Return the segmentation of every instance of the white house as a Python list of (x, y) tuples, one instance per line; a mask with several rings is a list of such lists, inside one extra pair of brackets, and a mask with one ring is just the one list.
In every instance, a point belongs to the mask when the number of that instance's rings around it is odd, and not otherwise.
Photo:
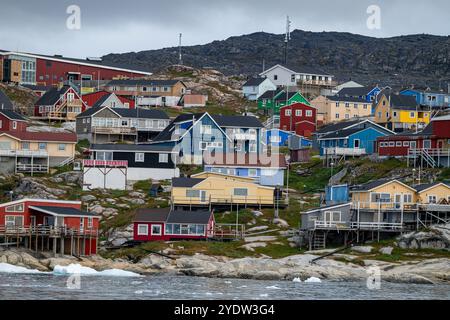
[(286, 67), (278, 64), (261, 73), (260, 76), (265, 77), (269, 79), (277, 86), (295, 86), (298, 84), (306, 84), (324, 86), (329, 86), (333, 85), (333, 80), (334, 76), (326, 73), (318, 69), (308, 67), (294, 68), (296, 69)]
[(272, 90), (276, 90), (276, 86), (271, 80), (266, 78), (259, 77), (257, 78), (252, 78), (247, 81), (243, 86), (243, 89), (242, 87), (244, 97), (248, 99), (248, 100), (255, 101), (262, 95), (266, 92)]

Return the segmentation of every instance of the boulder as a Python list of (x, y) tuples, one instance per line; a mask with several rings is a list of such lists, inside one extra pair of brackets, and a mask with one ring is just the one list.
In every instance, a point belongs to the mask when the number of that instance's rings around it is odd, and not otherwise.
[(380, 253), (383, 254), (387, 255), (391, 255), (394, 248), (389, 246), (390, 247), (384, 247), (379, 250)]
[(244, 240), (246, 243), (257, 242), (269, 242), (278, 240), (278, 238), (274, 236), (256, 236), (254, 237), (245, 237)]
[(286, 227), (285, 228), (289, 227), (289, 225), (285, 220), (278, 218), (277, 218), (273, 220), (273, 223), (282, 227)]
[(89, 211), (98, 215), (100, 215), (104, 212), (105, 208), (100, 205), (96, 205), (94, 206), (90, 208), (89, 207)]
[(450, 223), (445, 225), (434, 225), (430, 227), (428, 231), (418, 231), (409, 233), (403, 235), (398, 238), (398, 247), (405, 249), (419, 249), (423, 248), (436, 249), (441, 249), (450, 250)]
[(363, 253), (371, 253), (373, 249), (373, 247), (369, 246), (354, 246), (350, 248), (352, 249), (351, 250), (356, 252)]
[(89, 202), (93, 201), (97, 199), (95, 196), (91, 195), (85, 195), (81, 197), (81, 201), (84, 202)]
[(266, 226), (259, 226), (251, 228), (250, 228), (245, 231), (250, 233), (254, 232), (263, 231), (268, 229), (270, 227)]
[(251, 242), (253, 243), (249, 243), (242, 246), (240, 247), (245, 249), (253, 252), (256, 251), (253, 249), (258, 248), (266, 247), (267, 245), (267, 243), (263, 242)]

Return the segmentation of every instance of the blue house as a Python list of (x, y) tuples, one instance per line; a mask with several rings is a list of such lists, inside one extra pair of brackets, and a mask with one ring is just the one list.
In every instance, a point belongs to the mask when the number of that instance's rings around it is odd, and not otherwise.
[(274, 154), (270, 156), (256, 155), (247, 154), (245, 155), (237, 156), (237, 154), (225, 154), (221, 156), (217, 155), (213, 157), (205, 159), (204, 167), (204, 171), (208, 172), (212, 172), (243, 177), (250, 177), (262, 185), (269, 186), (284, 186), (285, 169), (287, 170), (287, 164), (285, 156), (281, 154)]
[(376, 150), (375, 144), (378, 137), (396, 134), (395, 133), (369, 120), (364, 120), (336, 130), (331, 130), (325, 134), (323, 131), (317, 139), (319, 146), (321, 156), (358, 156), (373, 154)]
[(414, 96), (416, 98), (416, 102), (420, 105), (426, 106), (430, 106), (433, 108), (450, 108), (450, 93), (446, 93), (441, 91), (433, 91), (428, 89), (424, 90), (414, 89), (406, 89), (400, 92), (401, 96), (402, 95)]
[(310, 147), (312, 144), (311, 140), (307, 139), (306, 138), (296, 134), (296, 133), (283, 130), (279, 129), (271, 129), (266, 131), (265, 144), (268, 146), (276, 147), (276, 146), (280, 147), (287, 146), (291, 147), (292, 145), (297, 148), (300, 147)]
[(219, 154), (230, 153), (252, 153), (257, 154), (262, 151), (262, 136), (263, 126), (257, 118), (248, 116), (224, 116), (216, 115), (212, 116), (205, 112), (194, 114), (183, 114), (174, 119), (165, 130), (160, 133), (151, 143), (176, 148), (179, 155), (179, 162), (186, 164), (203, 164), (203, 153), (215, 153)]

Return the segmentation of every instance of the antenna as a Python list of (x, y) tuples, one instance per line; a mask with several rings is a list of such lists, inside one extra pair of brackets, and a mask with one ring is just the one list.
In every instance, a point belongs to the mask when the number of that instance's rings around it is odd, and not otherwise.
[(182, 33), (180, 33), (179, 36), (179, 65), (180, 65), (184, 64), (182, 62), (182, 48), (181, 50), (182, 42)]
[(284, 63), (287, 64), (287, 58), (288, 48), (288, 44), (291, 39), (290, 29), (291, 25), (291, 21), (289, 16), (288, 14), (286, 21), (286, 26), (285, 43), (285, 52)]

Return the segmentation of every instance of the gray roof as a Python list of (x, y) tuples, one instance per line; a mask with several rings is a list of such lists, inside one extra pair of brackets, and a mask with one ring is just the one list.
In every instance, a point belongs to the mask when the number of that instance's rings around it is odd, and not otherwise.
[(98, 107), (102, 107), (103, 103), (112, 95), (114, 94), (110, 93), (109, 94), (103, 95), (100, 99), (96, 101), (92, 107), (93, 108)]
[(12, 120), (21, 121), (26, 121), (26, 120), (23, 116), (18, 113), (11, 110), (1, 110), (0, 108), (0, 114), (2, 114), (8, 118)]
[(7, 109), (11, 110), (13, 109), (13, 105), (11, 101), (7, 95), (0, 89), (0, 109), (1, 109), (3, 105), (3, 109)]
[(323, 210), (327, 210), (339, 207), (348, 206), (350, 207), (352, 205), (351, 201), (350, 203), (346, 203), (336, 204), (331, 205), (323, 206), (305, 211), (305, 213), (310, 213), (319, 211)]
[(367, 86), (363, 87), (356, 87), (344, 88), (337, 93), (338, 96), (355, 96), (359, 97), (360, 96), (364, 96), (371, 92), (375, 87), (372, 87)]
[(53, 215), (60, 216), (82, 216), (93, 217), (97, 217), (97, 215), (93, 213), (82, 211), (78, 209), (65, 207), (42, 206), (31, 206), (31, 208), (45, 213), (48, 212), (52, 213)]
[(416, 191), (420, 192), (429, 188), (433, 187), (442, 183), (447, 186), (450, 187), (450, 185), (446, 183), (442, 182), (435, 182), (433, 183), (423, 184), (415, 186), (414, 189), (416, 189)]
[(34, 85), (25, 84), (21, 85), (21, 86), (29, 89), (35, 91), (45, 91), (45, 92), (53, 88), (52, 86)]
[(336, 96), (327, 96), (327, 99), (338, 102), (338, 101), (349, 102), (366, 103), (370, 103), (365, 100), (357, 97), (354, 97), (340, 96), (334, 95)]
[(323, 139), (330, 139), (345, 138), (351, 135), (360, 131), (365, 130), (365, 128), (349, 128), (351, 129), (346, 129), (332, 132), (320, 137), (321, 141)]
[(254, 86), (258, 86), (266, 80), (267, 78), (262, 77), (258, 77), (256, 78), (252, 78), (247, 81), (243, 86), (243, 87)]
[(402, 95), (391, 94), (389, 97), (389, 95), (386, 97), (390, 98), (391, 107), (394, 109), (411, 110), (415, 110), (419, 106), (418, 105), (414, 96)]
[(192, 187), (205, 180), (206, 179), (195, 178), (181, 177), (179, 178), (173, 178), (172, 181), (172, 186), (175, 187), (183, 187), (188, 188)]
[(184, 210), (175, 210), (170, 212), (166, 222), (169, 223), (195, 224), (200, 224), (207, 225), (213, 213), (207, 210), (186, 211)]
[(65, 85), (60, 89), (56, 88), (52, 88), (43, 95), (36, 103), (36, 105), (40, 105), (45, 106), (53, 105), (58, 102), (58, 101), (65, 92), (70, 89), (70, 86), (66, 85)]
[(253, 128), (262, 128), (264, 127), (258, 118), (257, 118), (253, 116), (230, 116), (216, 115), (212, 115), (212, 117), (217, 123), (220, 127), (230, 127)]
[(90, 149), (94, 151), (98, 150), (105, 151), (127, 151), (146, 152), (144, 151), (151, 152), (163, 152), (170, 153), (174, 151), (172, 146), (165, 146), (158, 144), (92, 144)]
[(327, 125), (323, 126), (322, 128), (317, 131), (317, 133), (322, 134), (344, 129), (361, 122), (362, 121), (358, 119), (354, 119), (356, 120), (343, 121)]
[(356, 186), (352, 186), (351, 189), (353, 191), (368, 191), (387, 183), (393, 181), (392, 179), (379, 179), (381, 180), (376, 180), (360, 185)]
[(287, 100), (289, 100), (297, 94), (299, 92), (292, 92), (286, 93), (288, 92), (284, 92), (274, 100), (277, 102), (283, 102)]
[(262, 95), (258, 98), (258, 100), (265, 99), (272, 99), (278, 94), (283, 91), (282, 89), (278, 89), (276, 90), (271, 90), (267, 91)]
[(135, 222), (166, 222), (168, 216), (170, 212), (170, 208), (153, 208), (149, 209), (145, 208), (146, 209), (140, 209), (136, 210), (135, 216), (133, 220)]
[(172, 140), (172, 132), (176, 124), (179, 123), (192, 120), (197, 120), (201, 118), (205, 113), (197, 113), (193, 114), (189, 113), (190, 114), (182, 114), (176, 117), (159, 135), (152, 140), (155, 141), (168, 141)]
[[(143, 109), (137, 108), (139, 109), (114, 108), (110, 108), (113, 112), (118, 113), (120, 117), (125, 118), (153, 119), (161, 119), (165, 120), (169, 119), (168, 115), (164, 111), (157, 109)], [(81, 118), (90, 117), (99, 111), (104, 108), (109, 108), (106, 106), (103, 107), (99, 106), (96, 106), (89, 108), (85, 111), (77, 116), (77, 118)], [(109, 96), (107, 95), (101, 99), (102, 103), (107, 99), (102, 99)]]
[(179, 82), (183, 82), (179, 80), (131, 80), (125, 79), (123, 80), (113, 80), (109, 82), (108, 82), (107, 86), (118, 86), (122, 85), (129, 86), (137, 86), (135, 85), (142, 86), (173, 86)]

